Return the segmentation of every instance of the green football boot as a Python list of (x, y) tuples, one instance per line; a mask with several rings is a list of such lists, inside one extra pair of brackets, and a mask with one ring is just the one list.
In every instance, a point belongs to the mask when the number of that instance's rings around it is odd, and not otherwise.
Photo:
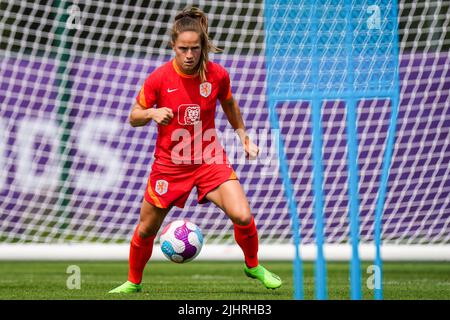
[(129, 281), (126, 281), (126, 282), (108, 292), (111, 293), (134, 293), (141, 292), (143, 287), (141, 284), (135, 284)]
[(269, 271), (261, 265), (259, 265), (253, 268), (249, 268), (246, 266), (244, 267), (244, 271), (247, 276), (251, 278), (254, 278), (260, 280), (265, 287), (269, 289), (274, 289), (278, 288), (282, 285), (282, 281), (280, 277), (277, 275)]

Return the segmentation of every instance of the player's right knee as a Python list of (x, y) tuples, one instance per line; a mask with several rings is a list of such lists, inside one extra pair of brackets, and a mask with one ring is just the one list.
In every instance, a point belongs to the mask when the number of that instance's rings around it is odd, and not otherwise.
[(139, 236), (143, 238), (146, 238), (151, 236), (155, 236), (159, 230), (159, 226), (151, 225), (144, 223), (146, 222), (141, 221), (139, 225)]

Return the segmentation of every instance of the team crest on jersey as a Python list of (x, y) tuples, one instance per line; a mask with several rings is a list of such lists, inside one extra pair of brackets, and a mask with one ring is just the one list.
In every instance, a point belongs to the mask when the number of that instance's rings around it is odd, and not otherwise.
[(204, 82), (200, 84), (200, 95), (206, 98), (207, 97), (211, 94), (211, 91), (212, 87), (211, 83), (207, 82)]
[(200, 107), (199, 105), (187, 104), (183, 104), (178, 107), (178, 120), (179, 124), (184, 125), (194, 125), (200, 122)]
[(155, 186), (155, 191), (160, 195), (162, 195), (166, 193), (168, 189), (168, 182), (165, 180), (157, 180)]

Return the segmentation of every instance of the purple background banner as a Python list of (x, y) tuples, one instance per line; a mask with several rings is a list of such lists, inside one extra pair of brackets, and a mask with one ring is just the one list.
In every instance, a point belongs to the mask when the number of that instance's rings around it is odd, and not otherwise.
[[(63, 75), (57, 73), (60, 62), (47, 58), (20, 57), (1, 57), (0, 88), (0, 242), (127, 242), (138, 219), (140, 205), (150, 169), (156, 136), (155, 124), (135, 129), (127, 123), (130, 108), (147, 74), (164, 61), (160, 59), (93, 58), (77, 57), (68, 62)], [(401, 96), (396, 140), (383, 219), (383, 241), (399, 243), (448, 243), (450, 239), (450, 103), (449, 53), (405, 54), (400, 57)], [(328, 243), (346, 242), (349, 236), (346, 156), (345, 104), (338, 101), (326, 101), (323, 106), (326, 236)], [(309, 102), (284, 102), (277, 106), (278, 113), (301, 223), (302, 242), (314, 242), (311, 142), (311, 113)], [(244, 163), (231, 159), (249, 199), (263, 242), (285, 242), (291, 239), (290, 219), (281, 180), (276, 169), (276, 158), (266, 155), (265, 159)], [(361, 236), (363, 241), (372, 241), (375, 203), (390, 112), (390, 101), (381, 99), (360, 101), (358, 106)], [(245, 57), (218, 55), (214, 59), (224, 65), (230, 73), (234, 95), (239, 101), (245, 122), (258, 144), (271, 147), (273, 143), (267, 111), (264, 60), (261, 56)], [(231, 241), (232, 225), (226, 216), (211, 204), (197, 205), (195, 190), (184, 209), (174, 209), (167, 219), (187, 218), (198, 224), (210, 241), (224, 242)], [(216, 122), (218, 133), (224, 137), (231, 128), (218, 105)], [(236, 144), (227, 135), (222, 141), (230, 155)], [(62, 137), (66, 125), (70, 127), (70, 135), (66, 142)], [(69, 165), (68, 179), (62, 179), (65, 165)], [(67, 108), (63, 118), (58, 112), (62, 106)], [(69, 95), (69, 101), (64, 105), (63, 95)], [(62, 78), (65, 86), (56, 85)]]

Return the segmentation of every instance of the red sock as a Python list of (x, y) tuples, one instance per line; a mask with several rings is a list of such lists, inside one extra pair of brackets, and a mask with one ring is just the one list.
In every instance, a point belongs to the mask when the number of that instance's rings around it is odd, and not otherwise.
[(258, 249), (258, 236), (256, 227), (254, 222), (254, 218), (252, 216), (250, 224), (245, 226), (234, 224), (234, 236), (236, 241), (241, 248), (244, 254), (245, 260), (247, 267), (252, 268), (258, 266), (258, 259), (257, 255)]
[(129, 262), (129, 268), (128, 281), (137, 284), (141, 284), (143, 272), (146, 265), (152, 254), (153, 246), (155, 235), (145, 238), (140, 237), (138, 232), (139, 224), (136, 228), (130, 243)]

